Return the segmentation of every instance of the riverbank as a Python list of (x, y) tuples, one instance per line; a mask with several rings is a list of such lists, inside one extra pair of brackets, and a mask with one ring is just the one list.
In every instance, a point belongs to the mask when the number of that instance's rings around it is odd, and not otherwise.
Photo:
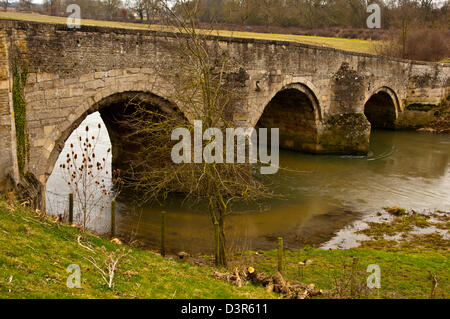
[[(250, 285), (242, 288), (235, 287), (212, 277), (213, 267), (199, 267), (186, 263), (165, 259), (153, 252), (132, 248), (130, 253), (122, 258), (116, 271), (112, 289), (108, 288), (100, 273), (88, 259), (94, 259), (102, 269), (109, 258), (101, 251), (104, 246), (109, 254), (116, 252), (124, 247), (89, 233), (82, 233), (77, 228), (62, 224), (40, 212), (35, 212), (11, 200), (6, 200), (5, 196), (0, 194), (0, 298), (122, 298), (183, 299), (218, 298), (222, 299), (239, 298), (249, 299), (276, 298), (275, 294), (266, 292), (263, 288)], [(72, 264), (79, 265), (81, 270), (81, 289), (71, 289), (66, 286), (68, 276), (67, 267)], [(131, 248), (126, 247), (125, 254)]]
[[(450, 212), (439, 211), (427, 212), (406, 211), (398, 206), (380, 210), (376, 218), (356, 223), (351, 229), (347, 229), (320, 248), (307, 247), (285, 252), (285, 278), (292, 281), (296, 280), (306, 283), (314, 283), (318, 288), (329, 291), (329, 296), (337, 298), (421, 298), (450, 298), (450, 238), (449, 234), (450, 224)], [(248, 265), (272, 275), (277, 267), (277, 250), (269, 251), (247, 252), (234, 258), (230, 268)], [(378, 265), (380, 270), (380, 289), (368, 289), (366, 284), (369, 274), (367, 270), (370, 265)], [(337, 249), (343, 239), (347, 237), (351, 238), (354, 233), (352, 242), (359, 241), (357, 247), (346, 249)]]
[[(281, 298), (279, 294), (267, 291), (262, 287), (249, 283), (240, 288), (213, 277), (215, 270), (211, 256), (186, 257), (182, 260), (164, 259), (155, 252), (133, 248), (122, 260), (115, 274), (114, 287), (110, 290), (103, 281), (99, 272), (89, 259), (101, 266), (108, 258), (100, 251), (103, 246), (110, 253), (124, 249), (125, 254), (130, 249), (94, 235), (82, 233), (77, 228), (62, 224), (55, 219), (27, 208), (2, 195), (0, 201), (0, 298), (230, 298)], [(326, 250), (309, 247), (285, 252), (283, 276), (289, 281), (311, 284), (325, 293), (317, 298), (430, 298), (434, 277), (438, 284), (433, 293), (436, 298), (450, 298), (449, 257), (449, 239), (437, 233), (412, 234), (411, 239), (401, 235), (405, 242), (384, 235), (394, 236), (416, 227), (436, 227), (447, 232), (450, 224), (448, 212), (440, 212), (430, 218), (410, 213), (400, 216), (392, 216), (392, 220), (372, 225), (363, 232), (372, 239), (364, 242), (361, 247), (344, 250)], [(269, 275), (275, 274), (277, 269), (277, 250), (270, 251), (246, 252), (230, 256), (229, 269), (219, 269), (223, 272), (246, 269), (250, 266)], [(381, 289), (367, 290), (367, 265), (377, 264), (381, 271)], [(81, 267), (81, 289), (69, 289), (66, 285), (68, 274), (65, 269), (73, 263)]]
[(436, 115), (436, 119), (430, 123), (430, 124), (423, 128), (418, 131), (427, 132), (441, 134), (450, 134), (450, 95), (443, 101), (442, 105), (435, 110), (434, 111)]

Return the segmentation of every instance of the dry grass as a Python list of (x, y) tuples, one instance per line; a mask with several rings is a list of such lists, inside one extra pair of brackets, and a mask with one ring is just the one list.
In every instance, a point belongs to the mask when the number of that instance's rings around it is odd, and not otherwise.
[[(237, 31), (217, 30), (217, 35), (225, 37), (230, 37), (267, 40), (286, 41), (329, 47), (348, 51), (364, 53), (370, 53), (375, 54), (375, 41), (326, 37), (282, 34), (261, 33)], [(144, 30), (159, 30), (168, 31), (167, 27), (155, 25), (149, 26), (145, 24), (125, 22), (106, 21), (87, 19), (82, 19), (81, 24), (85, 26), (94, 26)], [(66, 18), (62, 17), (48, 16), (35, 13), (5, 12), (0, 12), (0, 19), (9, 19), (26, 21), (61, 24), (66, 24)]]

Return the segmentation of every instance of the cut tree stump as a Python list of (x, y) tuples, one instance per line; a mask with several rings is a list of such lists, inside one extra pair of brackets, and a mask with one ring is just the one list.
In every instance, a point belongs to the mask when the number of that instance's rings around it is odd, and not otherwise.
[(322, 290), (317, 290), (314, 284), (304, 285), (306, 284), (296, 283), (292, 284), (284, 278), (280, 272), (277, 272), (274, 276), (269, 276), (262, 272), (258, 272), (252, 267), (248, 267), (246, 270), (240, 271), (236, 268), (233, 273), (224, 273), (214, 272), (213, 277), (226, 281), (236, 286), (241, 287), (248, 281), (265, 287), (266, 291), (280, 293), (284, 299), (308, 299), (323, 294)]

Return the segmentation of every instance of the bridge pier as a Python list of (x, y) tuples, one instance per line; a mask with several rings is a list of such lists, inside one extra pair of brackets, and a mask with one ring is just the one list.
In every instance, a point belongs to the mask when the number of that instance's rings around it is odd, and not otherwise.
[(369, 152), (370, 142), (371, 125), (363, 113), (348, 113), (346, 114), (339, 114), (329, 118), (324, 124), (319, 135), (319, 140), (316, 153), (325, 154), (337, 154), (360, 155), (365, 155)]

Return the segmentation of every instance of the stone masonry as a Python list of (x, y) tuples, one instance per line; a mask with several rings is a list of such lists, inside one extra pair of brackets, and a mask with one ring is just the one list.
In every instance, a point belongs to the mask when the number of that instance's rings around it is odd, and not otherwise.
[[(170, 101), (172, 83), (159, 70), (160, 63), (171, 63), (171, 55), (176, 45), (172, 34), (162, 32), (91, 27), (71, 30), (64, 25), (35, 23), (1, 20), (0, 28), (0, 191), (8, 180), (19, 182), (24, 173), (33, 176), (44, 187), (66, 139), (88, 114), (98, 110), (110, 96), (128, 92), (144, 92)], [(230, 38), (219, 38), (219, 47), (230, 55), (240, 67), (229, 84), (243, 97), (230, 111), (231, 117), (237, 126), (247, 127), (267, 123), (279, 125), (284, 148), (319, 153), (336, 153), (363, 154), (368, 152), (371, 125), (364, 114), (367, 101), (372, 108), (392, 108), (386, 113), (394, 116), (394, 127), (414, 126), (408, 112), (408, 104), (438, 106), (450, 91), (450, 66), (436, 63), (414, 62), (366, 54), (354, 53), (328, 48), (288, 42)], [(29, 141), (25, 172), (19, 172), (17, 166), (16, 137), (13, 112), (11, 67), (13, 57), (19, 57), (27, 67), (27, 79), (23, 94), (26, 102), (26, 132)], [(217, 50), (217, 38), (210, 37), (208, 44), (211, 51)], [(370, 99), (381, 91), (386, 98)]]

